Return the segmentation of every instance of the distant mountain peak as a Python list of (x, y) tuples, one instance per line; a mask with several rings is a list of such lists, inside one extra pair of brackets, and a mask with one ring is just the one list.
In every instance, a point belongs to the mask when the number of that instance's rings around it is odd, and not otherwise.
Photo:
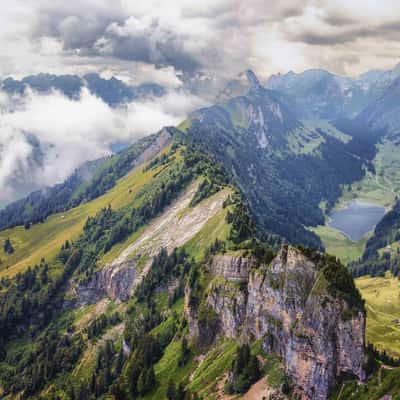
[(252, 70), (248, 69), (237, 75), (235, 79), (230, 80), (222, 90), (218, 94), (216, 98), (218, 102), (225, 101), (235, 97), (246, 95), (250, 90), (254, 91), (263, 88), (256, 75)]
[(166, 93), (164, 87), (154, 83), (144, 83), (137, 86), (132, 86), (119, 79), (114, 76), (108, 79), (102, 78), (98, 73), (92, 72), (83, 76), (73, 75), (53, 75), (45, 73), (41, 73), (24, 77), (22, 80), (15, 80), (12, 78), (7, 78), (0, 82), (0, 89), (10, 94), (17, 93), (23, 95), (27, 87), (42, 93), (48, 93), (53, 90), (57, 90), (72, 99), (79, 99), (82, 87), (87, 87), (91, 93), (99, 97), (110, 106), (114, 107), (134, 100), (152, 97), (160, 97)]
[(256, 75), (252, 70), (248, 69), (245, 73), (248, 81), (249, 81), (250, 85), (254, 87), (258, 87), (261, 86), (261, 85)]
[(392, 87), (395, 88), (400, 88), (400, 77), (397, 77), (393, 82)]

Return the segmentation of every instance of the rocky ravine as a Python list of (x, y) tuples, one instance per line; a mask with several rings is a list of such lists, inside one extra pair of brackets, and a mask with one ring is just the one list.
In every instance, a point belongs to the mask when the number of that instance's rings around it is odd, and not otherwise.
[(344, 317), (349, 307), (344, 300), (332, 297), (320, 282), (321, 277), (313, 263), (298, 250), (292, 247), (284, 246), (270, 265), (257, 268), (254, 259), (223, 255), (214, 257), (210, 267), (210, 272), (215, 275), (208, 288), (206, 302), (208, 307), (212, 309), (207, 323), (198, 320), (197, 310), (190, 303), (190, 287), (185, 290), (185, 312), (188, 319), (192, 336), (207, 337), (205, 329), (212, 330), (214, 334), (244, 340), (252, 338), (262, 339), (264, 350), (274, 352), (281, 356), (285, 362), (288, 375), (304, 394), (303, 399), (324, 400), (342, 375), (354, 376), (361, 380), (366, 379), (362, 366), (364, 356), (365, 316), (361, 311), (350, 317)]

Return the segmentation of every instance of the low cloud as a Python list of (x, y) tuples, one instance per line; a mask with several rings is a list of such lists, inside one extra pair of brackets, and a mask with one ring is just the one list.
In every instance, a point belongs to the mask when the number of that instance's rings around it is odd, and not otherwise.
[(199, 63), (185, 50), (185, 41), (184, 37), (176, 33), (173, 28), (161, 23), (160, 19), (148, 17), (139, 18), (131, 16), (121, 24), (114, 22), (109, 25), (102, 36), (96, 41), (92, 49), (88, 50), (100, 55), (113, 56), (122, 59), (134, 61), (138, 61), (161, 66), (173, 66), (177, 69), (184, 71), (193, 71), (199, 67)]
[(188, 112), (203, 105), (203, 101), (192, 95), (179, 91), (171, 91), (161, 98), (131, 103), (119, 108), (111, 108), (99, 98), (89, 93), (88, 89), (83, 89), (79, 101), (71, 100), (58, 92), (42, 95), (31, 91), (25, 98), (9, 98), (4, 93), (0, 94), (1, 117), (0, 122), (0, 202), (10, 201), (18, 195), (18, 191), (27, 188), (49, 186), (62, 181), (84, 162), (108, 155), (112, 144), (118, 142), (132, 142), (144, 136), (157, 131), (166, 125), (176, 125), (184, 119)]
[[(313, 30), (305, 29), (297, 33), (291, 33), (289, 36), (291, 40), (305, 43), (311, 45), (333, 45), (350, 43), (362, 38), (374, 38), (379, 31), (381, 37), (390, 41), (396, 41), (400, 39), (400, 24), (398, 21), (372, 26), (356, 26), (358, 25), (347, 27), (351, 24), (342, 20), (337, 22), (337, 25), (333, 28), (329, 25), (329, 29), (317, 29), (313, 28)], [(341, 18), (335, 16), (334, 20)], [(329, 20), (330, 25), (332, 21)]]

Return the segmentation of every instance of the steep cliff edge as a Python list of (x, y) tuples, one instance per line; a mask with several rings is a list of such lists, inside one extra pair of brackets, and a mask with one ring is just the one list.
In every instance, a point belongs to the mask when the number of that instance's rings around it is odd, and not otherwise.
[[(284, 245), (278, 254), (269, 265), (258, 265), (255, 259), (223, 255), (214, 257), (209, 267), (211, 281), (206, 289), (202, 303), (198, 305), (193, 301), (192, 290), (188, 285), (185, 295), (185, 310), (192, 336), (204, 336), (204, 330), (209, 330), (208, 335), (225, 336), (242, 340), (261, 339), (265, 350), (277, 353), (285, 361), (287, 373), (304, 394), (304, 399), (324, 400), (341, 376), (352, 376), (364, 381), (365, 375), (362, 367), (364, 356), (365, 315), (362, 303), (346, 274), (326, 256), (315, 254), (310, 258), (294, 247)], [(339, 280), (345, 292), (341, 294), (337, 289)]]

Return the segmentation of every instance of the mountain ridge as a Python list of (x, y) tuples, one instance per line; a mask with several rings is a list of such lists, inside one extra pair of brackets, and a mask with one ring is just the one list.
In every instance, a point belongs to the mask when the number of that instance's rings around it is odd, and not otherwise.
[[(255, 86), (249, 85), (245, 92), (238, 96), (192, 113), (183, 125), (183, 139), (205, 151), (224, 165), (225, 169), (234, 175), (236, 182), (245, 195), (253, 215), (264, 230), (277, 233), (292, 242), (298, 241), (316, 247), (322, 246), (318, 238), (303, 227), (321, 224), (324, 218), (318, 206), (323, 199), (328, 200), (328, 207), (332, 207), (341, 192), (340, 185), (360, 179), (364, 173), (364, 167), (374, 155), (373, 143), (363, 142), (350, 125), (338, 128), (348, 133), (352, 139), (347, 143), (319, 128), (311, 127), (297, 118), (281, 99), (279, 93), (262, 87), (258, 82)], [(304, 197), (302, 213), (296, 211), (299, 200), (305, 193), (303, 187), (307, 187), (307, 198)], [(286, 226), (288, 213), (291, 217), (290, 228)], [(330, 182), (325, 178), (329, 176)]]
[(321, 118), (333, 119), (338, 118), (353, 118), (372, 102), (382, 96), (390, 86), (400, 75), (400, 70), (399, 65), (390, 70), (375, 71), (361, 75), (358, 79), (340, 76), (334, 74), (325, 70), (307, 70), (301, 73), (290, 72), (286, 74), (272, 75), (268, 80), (266, 86), (279, 91), (287, 95), (293, 96), (299, 103), (303, 103), (303, 112), (305, 116), (309, 118), (313, 114)]
[(146, 83), (136, 86), (129, 85), (114, 77), (107, 79), (102, 78), (99, 74), (95, 73), (86, 74), (82, 76), (74, 75), (57, 75), (45, 73), (27, 76), (20, 80), (16, 80), (10, 77), (0, 81), (0, 88), (10, 95), (15, 94), (23, 95), (27, 88), (43, 93), (48, 93), (54, 90), (58, 90), (71, 99), (79, 99), (81, 90), (86, 87), (92, 94), (97, 96), (110, 106), (114, 107), (134, 100), (155, 97), (160, 97), (165, 94), (165, 88), (157, 84), (151, 83)]

